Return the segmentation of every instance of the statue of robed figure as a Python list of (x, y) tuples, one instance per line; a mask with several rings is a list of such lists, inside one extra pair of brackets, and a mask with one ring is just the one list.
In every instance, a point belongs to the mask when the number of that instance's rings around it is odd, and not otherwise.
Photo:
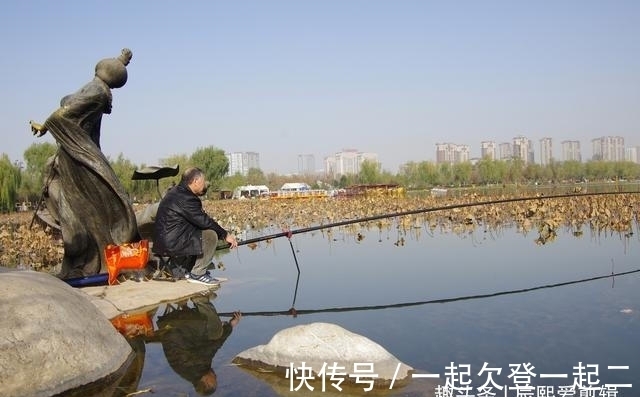
[(62, 98), (59, 107), (41, 124), (31, 121), (31, 130), (38, 138), (49, 131), (58, 143), (58, 151), (48, 164), (49, 170), (44, 192), (46, 206), (51, 215), (60, 226), (64, 245), (64, 255), (59, 278), (69, 278), (86, 276), (107, 272), (103, 249), (109, 244), (120, 244), (140, 240), (135, 215), (127, 193), (100, 148), (100, 132), (102, 115), (112, 113), (112, 89), (124, 86), (127, 80), (127, 67), (132, 57), (130, 49), (123, 49), (119, 57), (100, 60), (96, 65), (94, 79), (75, 92)]

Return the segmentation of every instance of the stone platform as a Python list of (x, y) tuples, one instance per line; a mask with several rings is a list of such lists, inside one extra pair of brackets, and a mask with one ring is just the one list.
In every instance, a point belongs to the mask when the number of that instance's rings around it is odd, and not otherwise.
[(218, 286), (213, 287), (200, 284), (191, 283), (184, 280), (179, 280), (174, 282), (153, 280), (136, 282), (132, 280), (128, 280), (120, 284), (108, 286), (97, 286), (85, 287), (76, 289), (86, 294), (91, 302), (104, 314), (107, 319), (111, 319), (125, 313), (135, 312), (154, 307), (162, 303), (181, 300), (192, 296), (218, 290)]

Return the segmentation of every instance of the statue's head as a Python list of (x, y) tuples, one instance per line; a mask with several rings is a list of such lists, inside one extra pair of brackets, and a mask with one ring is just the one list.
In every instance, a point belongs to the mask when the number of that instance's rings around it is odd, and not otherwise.
[(99, 78), (107, 84), (111, 88), (119, 88), (124, 86), (127, 81), (127, 71), (126, 67), (129, 63), (132, 57), (132, 53), (129, 49), (125, 48), (119, 57), (115, 58), (110, 58), (104, 59), (98, 62), (95, 68), (95, 76)]

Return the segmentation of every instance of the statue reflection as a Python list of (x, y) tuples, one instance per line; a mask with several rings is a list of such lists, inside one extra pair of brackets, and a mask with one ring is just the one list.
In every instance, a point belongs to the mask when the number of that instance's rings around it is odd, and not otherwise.
[[(217, 389), (217, 376), (212, 367), (212, 361), (216, 353), (220, 349), (242, 317), (241, 312), (234, 312), (229, 321), (222, 322), (209, 296), (197, 296), (187, 300), (167, 305), (163, 313), (159, 314), (156, 323), (158, 329), (149, 331), (148, 325), (142, 321), (133, 321), (129, 318), (125, 327), (112, 321), (116, 327), (128, 340), (135, 352), (135, 358), (119, 387), (120, 390), (135, 390), (138, 384), (144, 363), (144, 342), (157, 342), (161, 343), (167, 362), (176, 374), (192, 384), (196, 392), (200, 395), (211, 395)], [(138, 344), (140, 339), (143, 343)]]

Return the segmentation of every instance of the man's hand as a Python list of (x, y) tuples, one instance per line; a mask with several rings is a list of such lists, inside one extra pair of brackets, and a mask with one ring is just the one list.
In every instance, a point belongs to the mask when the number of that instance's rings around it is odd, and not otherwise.
[(238, 243), (235, 236), (231, 234), (227, 234), (226, 238), (225, 236), (225, 241), (229, 244), (231, 249), (234, 248), (238, 247)]
[(30, 124), (31, 130), (34, 136), (40, 137), (47, 133), (47, 128), (43, 125), (35, 122), (31, 119), (29, 123)]
[(237, 311), (233, 313), (233, 317), (230, 321), (229, 319), (229, 324), (233, 327), (235, 327), (240, 321), (242, 317), (242, 316), (241, 312)]

